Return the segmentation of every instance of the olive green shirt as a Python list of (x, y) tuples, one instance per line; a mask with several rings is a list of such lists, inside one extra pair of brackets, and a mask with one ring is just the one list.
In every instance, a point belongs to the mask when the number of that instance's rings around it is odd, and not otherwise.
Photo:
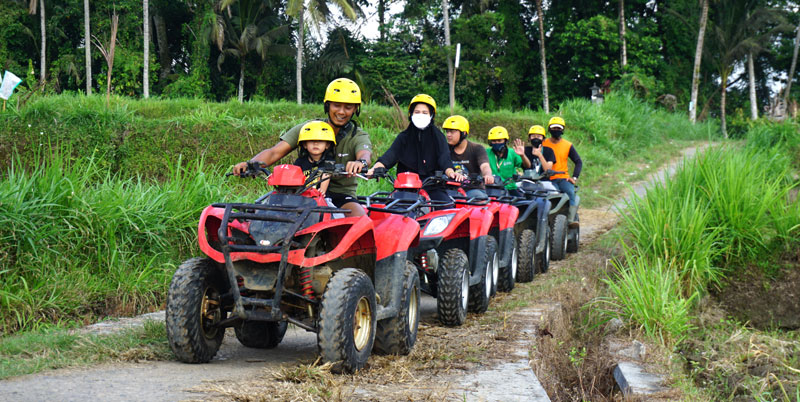
[[(350, 161), (357, 161), (356, 154), (363, 149), (372, 152), (372, 145), (368, 134), (352, 121), (340, 129), (336, 138), (335, 155), (335, 163), (340, 164), (345, 164)], [(332, 177), (327, 191), (337, 193), (356, 196), (357, 181), (357, 177)], [(300, 130), (308, 121), (295, 126), (283, 133), (279, 138), (287, 143), (294, 149), (298, 146), (298, 141)]]

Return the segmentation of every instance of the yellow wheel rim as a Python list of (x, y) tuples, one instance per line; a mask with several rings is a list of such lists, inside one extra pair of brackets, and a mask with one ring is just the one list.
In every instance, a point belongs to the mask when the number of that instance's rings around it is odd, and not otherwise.
[(372, 323), (372, 313), (369, 301), (366, 297), (361, 297), (357, 304), (354, 316), (354, 320), (353, 335), (355, 347), (359, 351), (366, 347), (370, 338)]
[(204, 336), (209, 339), (215, 338), (218, 329), (213, 326), (222, 319), (222, 313), (220, 303), (220, 296), (216, 289), (212, 287), (207, 287), (204, 292), (201, 304), (200, 314), (200, 318), (203, 330)]

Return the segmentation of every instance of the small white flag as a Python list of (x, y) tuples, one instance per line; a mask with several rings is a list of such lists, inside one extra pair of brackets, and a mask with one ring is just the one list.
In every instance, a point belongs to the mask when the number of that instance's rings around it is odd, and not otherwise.
[(18, 77), (14, 74), (8, 71), (5, 71), (2, 82), (0, 85), (0, 98), (7, 100), (10, 98), (15, 88), (21, 83), (22, 79)]

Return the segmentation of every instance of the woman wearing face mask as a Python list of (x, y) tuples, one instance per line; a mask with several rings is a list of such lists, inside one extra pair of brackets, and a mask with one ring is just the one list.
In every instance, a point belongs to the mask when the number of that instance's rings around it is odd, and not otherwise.
[[(527, 169), (532, 169), (538, 173), (551, 169), (556, 160), (554, 152), (551, 148), (542, 146), (546, 136), (544, 127), (537, 125), (533, 125), (529, 130), (528, 136), (531, 146), (525, 146), (524, 151), (523, 166)], [(528, 162), (526, 165), (526, 159)]]
[[(523, 161), (521, 156), (515, 151), (507, 146), (509, 139), (508, 131), (503, 126), (497, 126), (490, 129), (488, 136), (490, 147), (487, 151), (490, 166), (494, 175), (499, 175), (503, 181), (508, 180), (515, 174), (517, 169), (523, 166)], [(512, 181), (506, 184), (506, 188), (510, 195), (517, 196), (523, 195), (518, 191), (516, 183)]]
[[(437, 171), (442, 171), (450, 178), (457, 181), (462, 181), (464, 176), (455, 172), (450, 156), (449, 146), (444, 135), (433, 123), (436, 111), (436, 104), (433, 98), (425, 94), (419, 94), (412, 99), (409, 108), (409, 118), (411, 122), (407, 128), (398, 135), (390, 147), (377, 161), (367, 174), (372, 174), (374, 169), (380, 167), (390, 169), (397, 164), (397, 173), (408, 172), (413, 172), (418, 174), (422, 180), (433, 175)], [(432, 199), (449, 201), (449, 198), (443, 190), (426, 188)]]

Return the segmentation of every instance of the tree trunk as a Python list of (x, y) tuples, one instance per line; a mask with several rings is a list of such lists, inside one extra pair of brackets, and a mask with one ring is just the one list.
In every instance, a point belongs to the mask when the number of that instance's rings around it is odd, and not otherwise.
[(624, 8), (624, 0), (619, 0), (619, 7), (620, 29), (619, 33), (621, 42), (621, 69), (624, 73), (627, 65), (627, 59), (625, 31), (626, 23), (625, 25)]
[(539, 20), (540, 44), (541, 66), (542, 73), (543, 101), (544, 111), (549, 114), (549, 105), (548, 84), (546, 63), (545, 50), (545, 38), (543, 22), (542, 0), (537, 0), (536, 3)]
[(385, 41), (385, 20), (386, 4), (386, 0), (379, 0), (378, 3), (379, 33), (380, 33), (379, 39), (381, 42)]
[(689, 118), (692, 123), (696, 123), (697, 105), (697, 101), (699, 85), (700, 72), (703, 44), (706, 27), (708, 11), (708, 0), (702, 0), (702, 8), (699, 26), (699, 30), (695, 55), (692, 80), (692, 85), (689, 112)]
[(238, 88), (238, 99), (240, 103), (243, 103), (244, 80), (244, 75), (245, 71), (244, 66), (244, 58), (243, 58), (239, 61), (241, 62), (240, 71), (240, 76)]
[(44, 0), (39, 0), (40, 16), (41, 42), (40, 69), (40, 85), (44, 85), (46, 77), (46, 27), (45, 23), (46, 21)]
[(451, 40), (450, 36), (449, 19), (449, 0), (442, 0), (443, 16), (445, 39), (445, 45), (448, 50), (447, 59), (448, 72), (449, 90), (449, 102), (451, 115), (454, 113), (455, 101), (455, 83), (453, 59), (450, 53)]
[(145, 99), (149, 98), (149, 47), (150, 33), (149, 28), (150, 24), (149, 19), (149, 0), (143, 0), (143, 53), (144, 51), (143, 60), (143, 96)]
[(297, 20), (298, 22), (297, 49), (296, 62), (296, 81), (297, 103), (302, 105), (302, 70), (303, 60), (304, 38), (304, 17), (305, 7), (303, 7), (298, 14)]
[(749, 89), (751, 117), (752, 120), (758, 120), (758, 108), (756, 96), (755, 80), (754, 73), (754, 67), (753, 54), (749, 53), (747, 58), (749, 82)]
[(153, 20), (157, 38), (160, 69), (159, 80), (164, 83), (172, 69), (172, 60), (168, 42), (166, 24), (163, 16), (159, 13), (157, 7), (154, 11)]
[(116, 37), (118, 29), (119, 23), (119, 17), (116, 12), (112, 15), (111, 36), (110, 38), (108, 54), (106, 59), (108, 68), (107, 77), (106, 105), (108, 109), (110, 106), (110, 100), (111, 80), (114, 61), (115, 50), (116, 46)]
[(798, 57), (798, 49), (800, 46), (800, 24), (797, 29), (797, 34), (795, 40), (792, 60), (790, 68), (786, 90), (784, 96), (784, 100), (787, 101), (789, 97)]
[(721, 78), (721, 95), (720, 104), (721, 130), (725, 139), (728, 139), (728, 135), (726, 127), (726, 97), (727, 85), (728, 73), (723, 71)]
[(84, 0), (84, 34), (85, 54), (86, 76), (86, 94), (91, 96), (92, 88), (92, 75), (90, 31), (90, 15), (89, 0)]

